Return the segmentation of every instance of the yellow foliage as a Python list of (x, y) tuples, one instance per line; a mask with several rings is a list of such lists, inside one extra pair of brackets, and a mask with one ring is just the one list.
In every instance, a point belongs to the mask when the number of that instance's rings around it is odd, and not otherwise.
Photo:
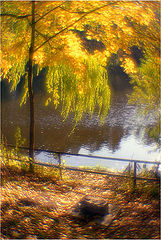
[[(108, 110), (110, 103), (110, 90), (108, 84), (105, 67), (113, 53), (118, 54), (122, 51), (123, 55), (122, 65), (127, 74), (136, 73), (137, 69), (135, 63), (131, 57), (130, 48), (135, 45), (139, 47), (146, 49), (146, 53), (154, 55), (158, 48), (159, 38), (157, 23), (155, 15), (159, 6), (156, 2), (132, 1), (37, 1), (35, 4), (35, 23), (34, 62), (41, 68), (48, 68), (48, 72), (46, 78), (46, 86), (49, 97), (47, 103), (53, 102), (56, 108), (61, 101), (64, 105), (63, 110), (66, 115), (71, 111), (75, 111), (78, 120), (85, 110), (93, 112), (95, 104), (98, 104), (101, 110), (105, 106), (103, 111)], [(27, 73), (25, 71), (28, 60), (29, 50), (31, 43), (31, 2), (2, 1), (2, 22), (1, 26), (2, 52), (2, 73), (3, 77), (8, 78), (12, 85), (11, 89), (15, 89), (21, 77)], [(93, 46), (92, 54), (89, 53), (86, 43)], [(27, 86), (25, 86), (24, 99), (26, 99), (27, 93)], [(103, 49), (97, 47), (101, 42)], [(159, 57), (156, 53), (155, 59)]]
[(136, 67), (135, 63), (133, 59), (128, 57), (127, 59), (126, 57), (122, 63), (122, 67), (123, 66), (127, 74), (136, 73)]
[(41, 67), (42, 62), (43, 64), (44, 58), (44, 52), (41, 48), (40, 50), (34, 53), (34, 60), (35, 64), (39, 64)]
[(69, 32), (68, 34), (64, 36), (64, 38), (66, 41), (65, 54), (66, 54), (70, 57), (76, 58), (77, 60), (78, 58), (80, 62), (82, 62), (84, 58), (85, 59), (87, 55), (86, 56), (86, 52), (81, 45), (80, 39), (72, 32)]

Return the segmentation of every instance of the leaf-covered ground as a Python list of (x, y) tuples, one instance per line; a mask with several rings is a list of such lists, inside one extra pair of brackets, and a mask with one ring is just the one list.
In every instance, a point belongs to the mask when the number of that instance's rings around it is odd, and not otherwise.
[[(160, 239), (160, 220), (159, 187), (155, 184), (143, 183), (139, 183), (137, 190), (133, 192), (128, 182), (121, 178), (110, 177), (93, 174), (63, 171), (63, 180), (61, 181), (55, 177), (51, 178), (39, 177), (35, 175), (14, 170), (8, 169), (2, 167), (1, 206), (2, 213), (1, 214), (2, 221), (1, 225), (2, 239), (93, 239)], [(101, 197), (111, 203), (119, 206), (119, 211), (112, 223), (108, 227), (100, 225), (90, 221), (90, 222), (74, 218), (70, 215), (68, 210), (80, 201), (83, 196), (92, 196)]]

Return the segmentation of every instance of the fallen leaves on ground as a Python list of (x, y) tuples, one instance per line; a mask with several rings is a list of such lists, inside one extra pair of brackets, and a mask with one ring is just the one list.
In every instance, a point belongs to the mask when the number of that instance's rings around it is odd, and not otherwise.
[[(3, 184), (1, 188), (2, 232), (2, 239), (106, 239), (131, 239), (129, 238), (138, 239), (159, 239), (159, 207), (159, 199), (151, 197), (143, 191), (133, 192), (126, 188), (126, 181), (115, 177), (109, 177), (101, 175), (63, 171), (63, 180), (54, 179), (43, 180), (36, 176), (27, 173), (23, 175), (12, 170), (9, 174), (2, 169), (2, 176)], [(94, 222), (86, 222), (80, 219), (74, 218), (69, 214), (68, 210), (77, 204), (84, 196), (90, 196), (99, 197), (119, 206), (119, 212), (111, 224), (107, 227), (99, 225)], [(121, 184), (124, 181), (124, 185)]]

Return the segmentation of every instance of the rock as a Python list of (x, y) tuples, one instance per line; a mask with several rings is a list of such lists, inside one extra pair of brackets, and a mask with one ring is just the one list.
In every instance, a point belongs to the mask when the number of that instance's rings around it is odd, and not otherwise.
[(68, 211), (71, 216), (74, 217), (78, 218), (84, 221), (94, 222), (100, 225), (109, 226), (111, 223), (115, 218), (119, 210), (118, 206), (117, 205), (109, 204), (104, 200), (100, 198), (96, 198), (88, 196), (89, 197), (85, 197), (82, 199), (80, 201), (77, 205), (73, 207)]
[(97, 216), (101, 217), (106, 215), (107, 213), (108, 215), (108, 203), (104, 200), (99, 198), (89, 197), (88, 196), (84, 198), (80, 201), (79, 205), (80, 213), (85, 217), (93, 217)]
[(116, 217), (119, 211), (119, 207), (118, 206), (113, 204), (109, 204), (109, 214), (106, 215), (101, 218), (96, 220), (96, 221), (98, 224), (106, 226), (106, 227), (109, 226)]

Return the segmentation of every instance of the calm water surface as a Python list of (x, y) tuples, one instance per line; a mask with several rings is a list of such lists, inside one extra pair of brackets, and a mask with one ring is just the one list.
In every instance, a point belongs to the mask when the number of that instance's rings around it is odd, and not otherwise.
[[(155, 142), (147, 136), (147, 129), (151, 128), (158, 120), (154, 113), (146, 117), (139, 115), (136, 107), (128, 104), (127, 92), (118, 92), (113, 95), (111, 102), (111, 108), (103, 124), (99, 123), (96, 112), (92, 118), (86, 113), (83, 118), (76, 127), (74, 133), (70, 134), (74, 125), (71, 114), (64, 122), (59, 110), (55, 111), (52, 106), (44, 107), (45, 97), (40, 94), (36, 95), (36, 148), (47, 149), (47, 150), (73, 153), (77, 153), (109, 157), (144, 160), (159, 160), (159, 151)], [(14, 136), (18, 126), (22, 129), (23, 135), (26, 139), (26, 146), (28, 146), (29, 114), (28, 116), (29, 110), (28, 103), (20, 108), (19, 104), (19, 100), (14, 96), (10, 99), (2, 101), (2, 133), (7, 139), (8, 144), (16, 145)], [(122, 168), (126, 166), (118, 162), (106, 161), (81, 158), (65, 157), (66, 163), (73, 166), (92, 166), (96, 165), (105, 166), (109, 166), (115, 168)], [(36, 154), (37, 160), (49, 162), (53, 160), (53, 154), (42, 152)]]

